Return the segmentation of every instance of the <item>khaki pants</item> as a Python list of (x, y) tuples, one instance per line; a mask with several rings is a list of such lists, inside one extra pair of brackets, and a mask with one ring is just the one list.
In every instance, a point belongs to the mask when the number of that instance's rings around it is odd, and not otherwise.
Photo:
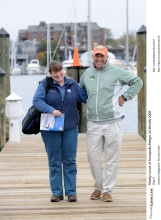
[[(87, 123), (87, 132), (86, 136), (87, 146), (87, 154), (90, 165), (92, 175), (95, 181), (95, 186), (94, 184), (95, 189), (102, 191), (102, 193), (107, 192), (112, 193), (112, 192), (117, 180), (118, 170), (118, 164), (120, 153), (122, 143), (123, 127), (123, 120), (107, 124), (99, 124), (89, 121)], [(102, 160), (103, 158), (103, 152), (104, 154), (104, 161)], [(103, 161), (104, 163), (104, 171), (103, 168)]]

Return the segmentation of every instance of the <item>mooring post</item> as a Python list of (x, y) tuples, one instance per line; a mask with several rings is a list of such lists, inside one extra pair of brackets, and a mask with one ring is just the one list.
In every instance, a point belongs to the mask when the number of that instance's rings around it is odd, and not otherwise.
[[(80, 117), (79, 126), (79, 133), (85, 133), (86, 131), (86, 125), (87, 121), (86, 114), (86, 104), (82, 103), (79, 103), (78, 101), (77, 105), (77, 109), (79, 113)], [(72, 67), (67, 67), (66, 73), (66, 77), (67, 76), (75, 80), (79, 83), (79, 80), (81, 76), (88, 67), (86, 66), (70, 66)]]
[(146, 28), (143, 24), (137, 32), (137, 75), (141, 78), (143, 82), (143, 86), (141, 90), (138, 95), (138, 132), (141, 137), (146, 141)]
[(6, 118), (5, 113), (5, 99), (10, 93), (10, 74), (9, 55), (9, 35), (2, 27), (0, 30), (0, 68), (6, 73), (2, 76), (0, 76), (0, 151), (4, 146), (9, 137), (9, 120)]
[[(80, 116), (79, 129), (79, 133), (86, 133), (87, 129), (87, 121), (86, 108), (86, 104), (82, 103), (79, 103), (79, 112)], [(80, 82), (80, 78), (87, 68), (89, 68), (89, 66), (81, 66), (80, 65), (79, 70), (78, 82)]]
[(66, 76), (67, 76), (73, 79), (77, 82), (78, 82), (79, 70), (79, 66), (69, 66), (71, 67), (67, 67), (66, 70)]

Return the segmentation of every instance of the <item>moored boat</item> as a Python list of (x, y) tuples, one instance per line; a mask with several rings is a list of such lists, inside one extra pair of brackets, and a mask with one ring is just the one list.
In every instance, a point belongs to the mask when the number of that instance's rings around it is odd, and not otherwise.
[(26, 74), (41, 74), (42, 72), (41, 67), (39, 63), (39, 60), (35, 59), (31, 60), (29, 64), (27, 66), (26, 70)]
[(69, 56), (68, 60), (64, 60), (62, 63), (64, 71), (65, 75), (66, 74), (66, 70), (68, 66), (69, 67), (73, 65), (73, 59), (71, 53), (71, 51), (69, 51)]
[(13, 75), (21, 75), (22, 73), (22, 66), (21, 65), (17, 63), (17, 64), (14, 65), (16, 66), (10, 67), (10, 74)]

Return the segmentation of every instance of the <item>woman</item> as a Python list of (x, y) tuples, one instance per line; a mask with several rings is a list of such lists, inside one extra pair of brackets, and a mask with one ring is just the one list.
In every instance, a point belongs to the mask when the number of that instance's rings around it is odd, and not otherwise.
[(49, 65), (49, 71), (53, 80), (53, 85), (46, 95), (45, 88), (47, 84), (46, 78), (41, 81), (35, 93), (33, 100), (33, 104), (40, 112), (47, 113), (51, 113), (55, 116), (60, 116), (63, 112), (65, 115), (64, 128), (64, 132), (50, 131), (41, 131), (41, 135), (45, 146), (48, 158), (49, 172), (50, 185), (52, 193), (51, 202), (58, 202), (64, 199), (63, 192), (63, 179), (64, 183), (65, 195), (68, 196), (68, 202), (77, 202), (76, 189), (76, 176), (77, 172), (76, 157), (77, 153), (78, 131), (78, 127), (79, 117), (77, 111), (77, 101), (81, 102), (86, 103), (87, 96), (86, 91), (79, 87), (76, 81), (70, 78), (64, 76), (64, 73), (62, 65), (60, 62), (53, 60)]

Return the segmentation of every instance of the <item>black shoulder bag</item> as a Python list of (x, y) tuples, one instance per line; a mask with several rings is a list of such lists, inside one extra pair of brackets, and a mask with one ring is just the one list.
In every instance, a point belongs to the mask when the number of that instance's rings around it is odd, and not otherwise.
[[(22, 132), (25, 134), (29, 134), (27, 135), (33, 134), (37, 135), (40, 131), (40, 120), (41, 112), (40, 112), (32, 105), (28, 110), (28, 111), (22, 122)], [(47, 95), (48, 90), (52, 87), (53, 81), (52, 77), (46, 77), (47, 82), (46, 93)]]

